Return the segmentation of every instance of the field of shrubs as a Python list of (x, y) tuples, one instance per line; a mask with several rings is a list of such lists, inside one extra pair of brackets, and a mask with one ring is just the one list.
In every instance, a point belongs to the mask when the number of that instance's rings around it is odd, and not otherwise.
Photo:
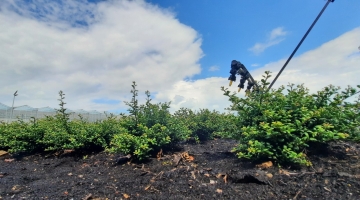
[[(214, 138), (228, 138), (238, 140), (238, 145), (232, 150), (240, 158), (255, 160), (271, 160), (277, 164), (288, 163), (310, 166), (311, 162), (307, 158), (306, 149), (312, 145), (343, 140), (360, 141), (360, 102), (358, 97), (360, 85), (341, 89), (330, 85), (312, 95), (304, 85), (295, 85), (291, 84), (267, 91), (268, 81), (270, 73), (266, 72), (258, 87), (244, 98), (239, 98), (237, 94), (232, 94), (225, 88), (221, 88), (231, 103), (228, 110), (233, 112), (224, 113), (202, 109), (194, 111), (184, 107), (172, 114), (169, 112), (170, 102), (152, 104), (149, 91), (144, 92), (147, 96), (145, 104), (138, 104), (138, 92), (135, 81), (132, 85), (132, 99), (126, 103), (129, 114), (118, 116), (110, 115), (104, 120), (93, 123), (88, 122), (84, 119), (70, 121), (66, 112), (65, 94), (60, 90), (59, 95), (59, 108), (55, 117), (48, 117), (44, 119), (34, 119), (29, 122), (20, 121), (0, 124), (0, 149), (13, 153), (25, 152), (30, 153), (49, 151), (101, 149), (107, 152), (129, 154), (135, 159), (142, 160), (157, 153), (161, 149), (169, 147), (179, 142), (192, 140), (199, 143)], [(349, 103), (349, 98), (356, 99)]]

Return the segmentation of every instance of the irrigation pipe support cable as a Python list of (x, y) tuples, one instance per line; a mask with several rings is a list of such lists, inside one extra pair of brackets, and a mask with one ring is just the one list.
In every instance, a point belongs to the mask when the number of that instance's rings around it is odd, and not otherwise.
[(313, 27), (321, 16), (324, 11), (327, 7), (330, 2), (334, 2), (336, 0), (328, 0), (327, 2), (321, 11), (318, 15), (317, 17), (307, 31), (292, 53), (288, 59), (285, 63), (284, 65), (278, 73), (274, 80), (272, 82), (269, 86), (267, 90), (268, 92), (281, 74), (284, 69), (285, 69), (287, 65), (290, 61), (298, 49), (306, 38), (308, 34), (309, 34)]

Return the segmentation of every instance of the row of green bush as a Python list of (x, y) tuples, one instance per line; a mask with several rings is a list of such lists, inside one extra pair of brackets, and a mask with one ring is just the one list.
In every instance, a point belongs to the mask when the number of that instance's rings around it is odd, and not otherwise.
[(140, 159), (145, 158), (164, 147), (172, 145), (180, 141), (188, 140), (192, 138), (198, 142), (212, 138), (212, 133), (224, 131), (223, 124), (218, 123), (227, 117), (227, 115), (205, 109), (195, 112), (188, 109), (181, 109), (173, 115), (169, 112), (170, 103), (159, 103), (155, 104), (151, 102), (150, 92), (146, 91), (146, 100), (145, 104), (138, 104), (138, 92), (135, 81), (131, 89), (132, 97), (131, 102), (125, 102), (128, 107), (129, 115), (116, 116), (112, 115), (108, 116), (107, 119), (93, 123), (88, 122), (80, 116), (80, 120), (69, 121), (69, 116), (65, 108), (65, 94), (61, 91), (59, 92), (60, 98), (60, 106), (56, 116), (37, 120), (34, 119), (30, 122), (26, 123), (20, 120), (9, 124), (5, 123), (0, 124), (0, 149), (4, 149), (14, 153), (21, 152), (56, 151), (67, 149), (97, 149), (102, 148), (109, 152), (114, 153), (121, 152), (127, 154), (132, 154), (135, 158)]
[(268, 81), (271, 72), (266, 72), (258, 87), (244, 98), (239, 98), (235, 93), (231, 94), (226, 88), (222, 88), (224, 95), (228, 96), (231, 106), (229, 110), (236, 114), (226, 114), (202, 109), (196, 112), (186, 108), (182, 108), (173, 114), (169, 113), (170, 103), (151, 103), (150, 92), (146, 91), (146, 104), (138, 104), (138, 92), (134, 81), (131, 89), (132, 97), (131, 102), (125, 102), (128, 107), (129, 115), (122, 115), (118, 117), (110, 115), (106, 120), (90, 123), (83, 119), (70, 121), (65, 109), (64, 94), (60, 90), (60, 108), (56, 116), (38, 120), (27, 123), (20, 121), (8, 124), (4, 123), (0, 124), (0, 148), (13, 152), (56, 151), (67, 149), (90, 149), (99, 147), (111, 153), (121, 152), (126, 154), (130, 154), (139, 159), (145, 158), (164, 147), (172, 145), (180, 141), (192, 139), (198, 142), (216, 137), (229, 138), (238, 140), (239, 144), (233, 150), (239, 158), (245, 158), (253, 160), (264, 159), (270, 159), (279, 163), (287, 162), (304, 165), (311, 165), (306, 154), (306, 149), (312, 144), (327, 143), (331, 141), (346, 140), (360, 141), (360, 104), (358, 99), (351, 103), (345, 101), (359, 93), (356, 89), (350, 86), (343, 91), (333, 86), (329, 86), (314, 94), (310, 94), (308, 89), (301, 85), (288, 84), (287, 90), (284, 86), (267, 91)]

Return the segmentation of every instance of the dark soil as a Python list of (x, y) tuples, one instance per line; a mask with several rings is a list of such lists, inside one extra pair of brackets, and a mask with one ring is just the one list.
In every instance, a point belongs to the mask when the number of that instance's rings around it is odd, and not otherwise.
[[(72, 153), (55, 156), (56, 155), (4, 156), (0, 157), (0, 199), (87, 199), (179, 199), (294, 199), (360, 199), (360, 164), (359, 159), (360, 145), (352, 143), (336, 143), (307, 152), (314, 166), (296, 169), (291, 168), (281, 169), (275, 166), (264, 169), (257, 168), (255, 164), (242, 160), (237, 159), (230, 151), (236, 143), (230, 140), (219, 139), (209, 141), (202, 144), (181, 144), (178, 151), (166, 151), (161, 159), (152, 158), (143, 163), (127, 162), (123, 163), (116, 163), (120, 155), (110, 155), (104, 152), (90, 154), (86, 156)], [(187, 162), (184, 157), (176, 166), (173, 160), (181, 157), (173, 156), (186, 151), (195, 159)]]

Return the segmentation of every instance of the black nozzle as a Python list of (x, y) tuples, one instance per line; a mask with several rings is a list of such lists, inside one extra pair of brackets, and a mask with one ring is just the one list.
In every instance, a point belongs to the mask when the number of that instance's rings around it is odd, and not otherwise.
[(230, 74), (234, 75), (235, 76), (237, 72), (237, 70), (233, 68), (230, 70)]
[(236, 82), (236, 78), (235, 74), (231, 74), (229, 78), (227, 79), (234, 82), (235, 80)]
[(254, 83), (250, 81), (248, 81), (247, 90), (249, 90), (249, 92), (254, 85)]
[(244, 88), (245, 80), (246, 82), (246, 77), (242, 76), (240, 80), (240, 84), (237, 86), (242, 89)]

